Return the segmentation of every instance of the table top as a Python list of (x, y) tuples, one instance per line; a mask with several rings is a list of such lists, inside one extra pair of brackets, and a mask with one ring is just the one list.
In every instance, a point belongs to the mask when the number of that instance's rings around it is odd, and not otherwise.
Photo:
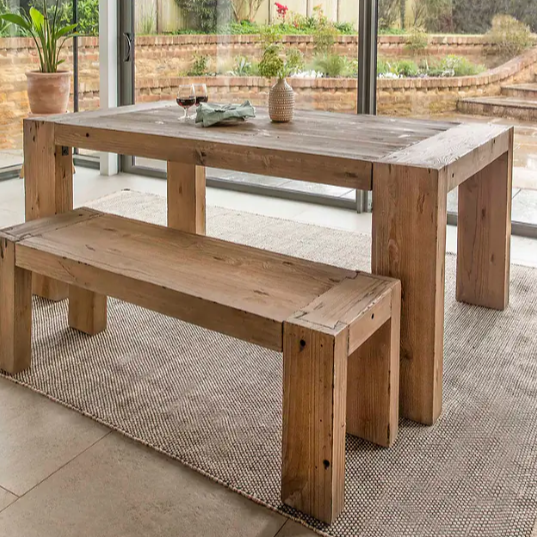
[(379, 163), (431, 168), (440, 170), (508, 133), (510, 128), (506, 126), (478, 123), (466, 123), (296, 110), (294, 122), (284, 124), (271, 122), (265, 109), (257, 108), (257, 117), (237, 126), (220, 126), (204, 128), (191, 122), (179, 122), (181, 112), (175, 102), (164, 101), (97, 111), (41, 118), (55, 123), (55, 138), (57, 145), (62, 145), (193, 164), (366, 189), (371, 189), (373, 164)]

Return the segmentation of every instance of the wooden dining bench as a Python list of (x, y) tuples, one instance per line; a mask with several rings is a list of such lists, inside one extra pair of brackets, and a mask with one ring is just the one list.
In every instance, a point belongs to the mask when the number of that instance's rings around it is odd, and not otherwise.
[(105, 330), (107, 295), (283, 353), (283, 424), (282, 501), (325, 522), (332, 522), (344, 506), (345, 432), (384, 446), (392, 446), (398, 430), (399, 378), (400, 283), (396, 280), (317, 263), (83, 208), (0, 231), (0, 368), (13, 375), (31, 366), (32, 273), (70, 284), (69, 326), (93, 335)]

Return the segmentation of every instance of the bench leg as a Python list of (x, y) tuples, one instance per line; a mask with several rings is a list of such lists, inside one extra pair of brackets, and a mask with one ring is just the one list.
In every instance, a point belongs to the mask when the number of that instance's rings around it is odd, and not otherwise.
[(402, 416), (423, 424), (432, 425), (440, 415), (442, 406), (445, 264), (447, 213), (447, 184), (445, 176), (439, 171), (395, 165), (374, 165), (373, 186), (373, 222), (372, 273), (399, 279), (402, 283), (400, 412)]
[[(28, 221), (69, 211), (73, 209), (72, 149), (55, 145), (54, 130), (54, 123), (31, 119), (26, 119), (24, 123), (24, 160), (25, 182), (25, 199), (26, 221)], [(33, 291), (36, 295), (55, 301), (62, 300), (68, 297), (68, 285), (34, 273), (33, 278)]]
[(347, 433), (385, 447), (391, 447), (397, 439), (399, 415), (399, 381), (400, 359), (400, 318), (401, 300), (400, 285), (392, 291), (391, 318), (351, 355), (348, 362), (347, 407)]
[(287, 322), (284, 324), (283, 415), (282, 488), (282, 502), (327, 523), (331, 523), (343, 509), (344, 500), (345, 452), (345, 415), (347, 378), (347, 332), (334, 336)]
[(82, 288), (70, 286), (69, 295), (69, 327), (90, 335), (95, 335), (106, 330), (107, 320), (107, 297)]
[(205, 167), (184, 164), (176, 162), (167, 162), (167, 192), (168, 214), (168, 227), (196, 234), (205, 235), (206, 231), (206, 180)]
[(15, 244), (0, 236), (0, 369), (11, 374), (15, 374), (30, 367), (31, 359), (31, 332), (32, 314), (31, 310), (32, 290), (32, 273), (15, 266)]
[(512, 193), (512, 151), (510, 151), (459, 186), (457, 277), (457, 290), (456, 295), (458, 301), (499, 310), (505, 309), (509, 302), (511, 215)]

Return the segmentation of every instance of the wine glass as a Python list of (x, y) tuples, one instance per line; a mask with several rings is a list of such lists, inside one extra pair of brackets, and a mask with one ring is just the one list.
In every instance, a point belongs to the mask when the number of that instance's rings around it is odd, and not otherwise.
[(187, 115), (187, 110), (192, 106), (196, 104), (196, 95), (193, 83), (179, 86), (179, 88), (176, 101), (178, 105), (182, 107), (184, 111), (184, 115), (178, 120), (182, 121), (186, 121)]
[[(208, 103), (208, 92), (206, 84), (199, 83), (194, 85), (194, 89), (196, 98), (196, 108), (202, 103)], [(192, 114), (192, 118), (196, 118), (196, 113)]]
[(202, 103), (207, 103), (208, 101), (208, 94), (207, 85), (205, 84), (199, 83), (201, 84), (196, 84), (194, 85), (196, 100), (196, 106), (198, 106)]

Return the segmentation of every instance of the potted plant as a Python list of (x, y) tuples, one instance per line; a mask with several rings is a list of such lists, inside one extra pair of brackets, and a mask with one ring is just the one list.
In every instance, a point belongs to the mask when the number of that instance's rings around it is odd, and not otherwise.
[(259, 72), (261, 76), (268, 78), (278, 78), (277, 82), (271, 89), (269, 95), (269, 115), (272, 121), (277, 122), (288, 122), (293, 120), (295, 99), (293, 89), (288, 83), (286, 79), (300, 70), (303, 66), (303, 55), (298, 49), (294, 48), (289, 49), (284, 53), (281, 45), (275, 42), (275, 36), (263, 36), (265, 40), (265, 48), (262, 59), (259, 65)]
[(75, 35), (76, 24), (61, 24), (62, 7), (59, 0), (55, 4), (52, 8), (47, 8), (47, 0), (43, 0), (41, 11), (32, 6), (27, 14), (25, 11), (0, 14), (0, 19), (19, 27), (23, 35), (27, 35), (32, 38), (37, 48), (41, 70), (26, 72), (29, 103), (33, 114), (45, 114), (66, 113), (69, 99), (71, 72), (66, 70), (61, 71), (57, 68), (66, 60), (60, 59), (60, 54), (67, 39)]

